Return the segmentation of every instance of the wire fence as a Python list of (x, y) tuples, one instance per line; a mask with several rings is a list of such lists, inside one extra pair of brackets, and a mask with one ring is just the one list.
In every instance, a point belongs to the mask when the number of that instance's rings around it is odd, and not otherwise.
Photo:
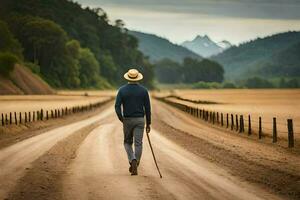
[(105, 104), (113, 99), (114, 98), (109, 98), (109, 99), (102, 101), (97, 102), (84, 105), (80, 105), (76, 106), (52, 109), (46, 110), (42, 108), (38, 110), (33, 111), (21, 112), (17, 112), (1, 113), (1, 123), (2, 127), (5, 127), (15, 125), (24, 125), (38, 121), (45, 121), (47, 120), (60, 118), (64, 117), (78, 113), (81, 113), (93, 110)]
[(254, 118), (249, 114), (249, 115), (230, 113), (217, 112), (212, 110), (206, 109), (202, 109), (198, 107), (195, 107), (181, 103), (172, 101), (164, 97), (153, 97), (157, 99), (181, 110), (191, 115), (196, 118), (198, 118), (213, 125), (221, 127), (240, 133), (247, 133), (249, 136), (255, 134), (258, 136), (258, 139), (262, 139), (264, 137), (268, 137), (272, 138), (272, 143), (277, 143), (278, 139), (282, 139), (287, 140), (288, 146), (291, 148), (295, 146), (295, 139), (294, 135), (300, 133), (295, 133), (294, 130), (300, 130), (300, 127), (293, 125), (293, 119), (287, 119), (286, 123), (278, 122), (275, 116), (272, 121), (267, 121), (262, 119), (262, 117)]

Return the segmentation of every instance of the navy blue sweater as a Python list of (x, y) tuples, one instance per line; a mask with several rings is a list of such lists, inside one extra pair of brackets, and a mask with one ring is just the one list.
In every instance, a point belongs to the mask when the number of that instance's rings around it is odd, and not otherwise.
[[(142, 86), (138, 84), (126, 84), (119, 89), (116, 99), (115, 106), (115, 110), (120, 121), (123, 121), (123, 117), (143, 117), (146, 113), (146, 121), (147, 125), (151, 125), (151, 109), (149, 95), (147, 89)], [(121, 104), (123, 107), (123, 115), (122, 113)]]

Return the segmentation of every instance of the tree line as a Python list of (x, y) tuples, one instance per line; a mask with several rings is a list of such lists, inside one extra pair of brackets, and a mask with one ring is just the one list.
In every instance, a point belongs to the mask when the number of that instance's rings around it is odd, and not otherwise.
[(160, 61), (155, 64), (155, 75), (157, 79), (160, 83), (167, 83), (171, 84), (176, 83), (194, 83), (202, 81), (203, 82), (222, 82), (224, 79), (224, 71), (222, 66), (216, 62), (212, 61), (208, 59), (199, 60), (188, 57), (184, 59), (183, 63), (178, 63), (169, 59), (164, 59)]

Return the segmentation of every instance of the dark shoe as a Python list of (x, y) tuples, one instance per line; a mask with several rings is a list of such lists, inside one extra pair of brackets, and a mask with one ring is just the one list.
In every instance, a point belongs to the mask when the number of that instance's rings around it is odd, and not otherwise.
[(130, 162), (129, 172), (132, 173), (132, 166)]
[[(129, 165), (130, 163), (129, 172), (132, 173), (132, 166), (130, 162)], [(138, 160), (137, 163), (137, 167), (138, 167), (140, 162)]]
[(132, 160), (131, 165), (131, 175), (138, 175), (137, 168), (137, 162), (134, 158), (134, 160)]

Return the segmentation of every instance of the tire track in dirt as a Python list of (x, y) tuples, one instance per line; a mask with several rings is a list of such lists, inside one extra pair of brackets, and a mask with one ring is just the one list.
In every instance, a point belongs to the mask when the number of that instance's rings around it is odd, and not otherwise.
[(8, 199), (13, 200), (29, 200), (33, 199), (54, 200), (58, 200), (63, 198), (62, 190), (61, 177), (66, 171), (65, 171), (71, 160), (76, 157), (76, 151), (81, 142), (83, 141), (92, 130), (99, 126), (99, 123), (94, 123), (75, 132), (63, 140), (59, 142), (55, 145), (47, 152), (31, 164), (33, 165), (29, 168), (26, 173), (18, 182), (18, 183), (14, 189), (9, 195)]
[(113, 109), (106, 109), (100, 114), (87, 119), (57, 128), (51, 130), (44, 133), (24, 140), (20, 142), (0, 150), (0, 180), (6, 180), (4, 181), (0, 181), (0, 199), (5, 199), (7, 196), (9, 191), (13, 189), (19, 179), (25, 174), (26, 170), (31, 168), (31, 163), (33, 162), (54, 146), (57, 142), (61, 141), (72, 134), (80, 129), (107, 117), (109, 114), (113, 113)]

